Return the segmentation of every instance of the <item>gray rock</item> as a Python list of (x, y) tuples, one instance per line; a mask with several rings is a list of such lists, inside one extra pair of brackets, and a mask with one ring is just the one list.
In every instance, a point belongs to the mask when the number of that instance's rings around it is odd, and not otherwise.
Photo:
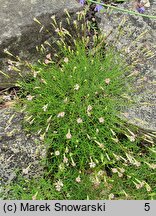
[(4, 88), (9, 87), (14, 85), (16, 81), (19, 77), (17, 72), (8, 71), (8, 67), (7, 60), (8, 56), (2, 50), (7, 49), (16, 56), (17, 55), (21, 57), (27, 57), (27, 61), (36, 57), (36, 46), (41, 44), (42, 42), (46, 40), (54, 34), (54, 32), (49, 33), (44, 31), (40, 33), (41, 27), (36, 23), (33, 20), (34, 17), (38, 19), (43, 24), (46, 29), (51, 29), (51, 16), (56, 15), (58, 21), (62, 21), (64, 18), (64, 9), (67, 9), (70, 13), (74, 15), (75, 13), (82, 6), (75, 0), (19, 0), (0, 0), (0, 70), (6, 73), (11, 77), (9, 79), (0, 73), (0, 89)]
[(43, 173), (43, 167), (41, 164), (41, 159), (45, 158), (46, 152), (46, 148), (40, 140), (35, 135), (30, 135), (24, 131), (22, 124), (23, 120), (23, 113), (18, 112), (11, 108), (4, 108), (0, 110), (0, 138), (1, 136), (0, 143), (0, 187), (4, 188), (4, 185), (7, 185), (16, 178), (16, 174), (19, 173), (24, 176), (28, 178), (41, 176)]
[[(134, 71), (140, 73), (134, 84), (134, 92), (132, 96), (136, 103), (135, 107), (124, 110), (124, 114), (129, 121), (129, 122), (148, 130), (156, 131), (156, 88), (155, 84), (156, 70), (156, 60), (155, 56), (156, 52), (156, 19), (151, 19), (134, 15), (128, 15), (118, 11), (114, 10), (111, 14), (106, 12), (97, 14), (98, 21), (98, 25), (102, 32), (107, 35), (112, 32), (107, 39), (107, 43), (113, 43), (119, 51), (126, 50), (124, 57), (127, 57), (130, 53), (132, 58), (135, 55), (139, 61), (135, 66)], [(156, 2), (151, 1), (151, 7), (147, 9), (145, 13), (151, 15), (156, 15)], [(127, 9), (134, 10), (134, 6), (131, 0), (129, 3), (125, 3), (119, 6)], [(153, 56), (147, 56), (141, 51), (145, 48), (151, 51)], [(147, 32), (137, 41), (136, 39), (142, 32)], [(121, 25), (120, 32), (118, 28), (122, 20), (126, 20)], [(130, 57), (128, 61), (133, 62)], [(118, 39), (119, 31), (121, 34)]]

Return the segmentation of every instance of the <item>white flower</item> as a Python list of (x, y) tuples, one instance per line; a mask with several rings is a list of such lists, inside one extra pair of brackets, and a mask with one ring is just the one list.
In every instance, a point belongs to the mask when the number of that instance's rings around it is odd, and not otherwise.
[(98, 173), (98, 176), (100, 176), (104, 175), (104, 171), (100, 170)]
[(71, 156), (71, 160), (72, 162), (71, 164), (74, 168), (76, 165), (76, 164), (73, 159), (71, 155), (70, 158)]
[(38, 73), (40, 72), (37, 71), (33, 71), (33, 77), (36, 78)]
[(77, 121), (78, 124), (82, 123), (84, 121), (80, 118), (78, 118)]
[(137, 161), (135, 161), (134, 164), (135, 165), (138, 167), (140, 167), (141, 163)]
[(63, 163), (68, 163), (68, 159), (69, 158), (65, 157), (64, 156)]
[(66, 62), (67, 64), (69, 60), (66, 56), (64, 59), (65, 64)]
[(142, 185), (140, 184), (135, 184), (136, 188), (138, 189), (142, 188)]
[(79, 175), (75, 180), (76, 180), (76, 182), (80, 183), (81, 181), (81, 179)]
[(56, 188), (57, 191), (60, 191), (63, 186), (63, 182), (60, 180), (55, 183), (54, 184)]
[(96, 129), (96, 133), (99, 133), (99, 129)]
[(66, 112), (62, 112), (58, 113), (57, 117), (59, 118), (60, 117), (64, 117), (65, 113)]
[(112, 168), (112, 172), (115, 173), (119, 172), (118, 171), (116, 168)]
[(51, 61), (47, 59), (45, 59), (44, 63), (47, 64), (51, 63)]
[(123, 168), (119, 168), (120, 172), (123, 173), (125, 172), (125, 169)]
[(64, 155), (63, 163), (68, 163), (68, 158)]
[(106, 84), (109, 84), (110, 83), (110, 79), (108, 78), (106, 78), (105, 81)]
[(90, 105), (88, 105), (87, 110), (87, 112), (90, 112), (92, 110), (92, 106)]
[(128, 136), (129, 140), (132, 142), (136, 141), (135, 140), (135, 136)]
[(70, 129), (68, 129), (68, 133), (66, 134), (66, 138), (69, 139), (71, 139), (72, 136), (70, 132)]
[(110, 200), (114, 198), (114, 194), (110, 193), (112, 194), (109, 194), (109, 200)]
[(11, 95), (4, 95), (3, 98), (3, 100), (8, 101), (12, 100), (11, 99)]
[(4, 51), (4, 53), (8, 52), (8, 49), (6, 48), (2, 51)]
[(152, 169), (156, 169), (156, 164), (149, 164), (147, 163), (148, 166)]
[(54, 15), (50, 17), (52, 18), (51, 19), (55, 20), (55, 15)]
[(9, 71), (13, 70), (13, 66), (9, 65), (8, 68)]
[(47, 82), (43, 79), (39, 80), (41, 81), (41, 83), (47, 84)]
[(74, 90), (79, 90), (80, 87), (77, 83), (74, 87)]
[(42, 108), (44, 112), (47, 110), (48, 104), (47, 104), (42, 107)]
[(23, 174), (28, 174), (29, 170), (27, 167), (26, 169), (21, 170), (23, 171)]
[(28, 101), (31, 101), (34, 97), (35, 96), (27, 95), (26, 97)]
[(31, 166), (30, 164), (28, 167), (22, 170), (23, 172), (23, 174), (28, 174), (28, 173), (30, 169), (30, 165)]
[(55, 32), (59, 33), (57, 32), (60, 32), (60, 30), (61, 29), (57, 28), (56, 27)]
[(92, 168), (93, 168), (97, 165), (92, 161), (89, 163), (91, 169)]
[(104, 119), (105, 118), (101, 117), (98, 119), (100, 123), (104, 123)]
[(13, 61), (9, 59), (8, 62), (8, 64), (13, 65)]
[(60, 155), (60, 152), (59, 151), (55, 151), (55, 155), (58, 156)]
[(91, 111), (92, 110), (92, 106), (90, 105), (88, 105), (87, 110), (87, 115), (90, 116), (91, 116), (90, 110)]
[(123, 174), (119, 172), (118, 171), (118, 176), (121, 177), (123, 177)]
[(46, 58), (50, 60), (51, 60), (51, 53), (50, 53), (46, 55)]

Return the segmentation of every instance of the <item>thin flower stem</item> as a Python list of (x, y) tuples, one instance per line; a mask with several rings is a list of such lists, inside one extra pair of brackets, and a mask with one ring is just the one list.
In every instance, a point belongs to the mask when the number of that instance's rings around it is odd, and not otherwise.
[(121, 11), (126, 13), (139, 16), (146, 17), (152, 19), (156, 19), (156, 16), (143, 14), (129, 10), (124, 9), (120, 8), (107, 4), (101, 3), (96, 1), (90, 0), (87, 1), (89, 2), (99, 4), (105, 7), (111, 8), (115, 10)]

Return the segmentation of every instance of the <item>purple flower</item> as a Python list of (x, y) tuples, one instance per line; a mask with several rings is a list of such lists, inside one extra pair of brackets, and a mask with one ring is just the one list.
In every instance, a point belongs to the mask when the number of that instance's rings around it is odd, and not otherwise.
[(96, 4), (96, 6), (94, 10), (97, 12), (101, 12), (99, 11), (103, 9), (103, 6), (98, 4)]
[(139, 13), (144, 13), (145, 12), (145, 8), (142, 6), (143, 7), (138, 7), (137, 10)]
[(83, 5), (85, 4), (85, 0), (79, 0), (79, 3)]

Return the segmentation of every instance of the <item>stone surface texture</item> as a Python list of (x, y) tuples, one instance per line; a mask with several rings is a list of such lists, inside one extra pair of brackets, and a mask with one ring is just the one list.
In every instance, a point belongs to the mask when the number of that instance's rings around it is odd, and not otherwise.
[[(130, 122), (148, 130), (156, 131), (156, 74), (156, 19), (151, 19), (135, 15), (128, 15), (118, 11), (113, 10), (111, 14), (106, 12), (102, 12), (97, 14), (98, 25), (102, 32), (107, 35), (111, 35), (107, 38), (107, 42), (115, 44), (115, 45), (119, 51), (125, 50), (125, 57), (130, 56), (136, 55), (139, 61), (136, 66), (134, 70), (136, 73), (140, 73), (134, 84), (134, 93), (131, 95), (136, 102), (136, 106), (125, 111), (124, 115)], [(156, 1), (151, 1), (151, 6), (148, 8), (146, 8), (145, 14), (154, 15), (156, 16)], [(136, 11), (133, 0), (118, 6), (122, 8), (131, 10)], [(146, 55), (142, 53), (142, 49), (152, 50), (151, 51), (152, 54)], [(119, 24), (121, 24), (120, 33), (123, 35), (119, 36)], [(121, 23), (123, 19), (126, 22)], [(138, 35), (142, 34), (142, 38)], [(135, 39), (139, 37), (138, 40)], [(115, 39), (117, 41), (114, 43)]]
[(41, 163), (41, 159), (45, 158), (46, 152), (45, 145), (36, 137), (25, 132), (22, 125), (23, 115), (22, 113), (16, 111), (12, 108), (5, 108), (0, 110), (0, 193), (4, 189), (4, 185), (8, 185), (11, 181), (15, 180), (18, 173), (20, 173), (27, 178), (40, 176), (43, 172), (43, 167)]
[(8, 67), (7, 60), (8, 56), (2, 50), (7, 49), (12, 53), (21, 57), (23, 56), (29, 59), (35, 57), (36, 53), (36, 46), (41, 44), (44, 41), (50, 37), (53, 32), (47, 33), (43, 32), (39, 33), (42, 27), (32, 20), (36, 17), (43, 24), (45, 28), (50, 29), (51, 17), (52, 15), (56, 15), (58, 21), (62, 21), (65, 8), (72, 14), (76, 14), (74, 13), (82, 6), (75, 0), (0, 0), (0, 70), (6, 73), (11, 77), (8, 79), (0, 73), (0, 89), (8, 87), (14, 85), (19, 74), (12, 71), (8, 71)]

